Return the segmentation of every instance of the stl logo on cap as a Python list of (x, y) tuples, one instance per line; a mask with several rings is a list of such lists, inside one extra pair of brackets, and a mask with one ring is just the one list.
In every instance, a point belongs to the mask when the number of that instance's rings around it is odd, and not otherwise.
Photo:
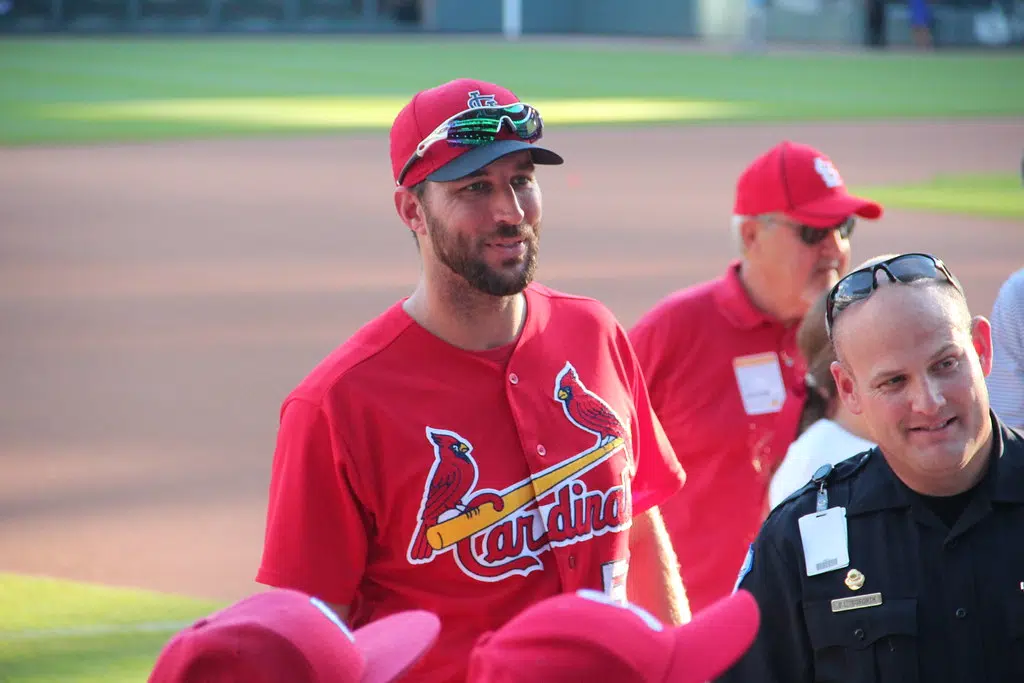
[(830, 189), (843, 186), (843, 181), (838, 171), (829, 159), (817, 156), (814, 160), (814, 168), (825, 184)]
[(468, 93), (469, 97), (467, 104), (468, 108), (473, 109), (485, 107), (496, 107), (500, 106), (495, 95), (481, 95), (480, 90), (473, 90)]

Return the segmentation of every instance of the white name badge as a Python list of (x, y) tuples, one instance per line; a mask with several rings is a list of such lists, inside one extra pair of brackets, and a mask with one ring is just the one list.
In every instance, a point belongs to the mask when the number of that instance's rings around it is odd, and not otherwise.
[(613, 601), (620, 605), (624, 605), (628, 602), (627, 593), (628, 560), (615, 560), (615, 561), (604, 563), (601, 567), (604, 593)]
[(777, 354), (773, 352), (752, 355), (733, 358), (734, 371), (745, 411), (749, 415), (758, 415), (779, 412), (782, 408), (786, 398), (786, 391)]
[(835, 507), (824, 511), (812, 513), (801, 517), (798, 521), (805, 561), (807, 576), (813, 576), (849, 566), (849, 555), (846, 510), (842, 507)]

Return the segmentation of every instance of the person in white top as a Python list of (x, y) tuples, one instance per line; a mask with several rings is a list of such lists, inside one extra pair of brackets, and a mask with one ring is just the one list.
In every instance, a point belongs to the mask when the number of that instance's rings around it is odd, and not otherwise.
[[(789, 447), (783, 460), (773, 476), (769, 488), (769, 504), (772, 509), (809, 482), (814, 471), (824, 464), (835, 464), (874, 446), (860, 417), (850, 412), (838, 398), (830, 367), (837, 357), (826, 333), (825, 318), (826, 293), (812, 305), (803, 319), (797, 332), (797, 345), (808, 364), (806, 379), (807, 397), (798, 428), (798, 437)], [(860, 267), (885, 257), (872, 259)]]
[(1024, 267), (1009, 276), (999, 290), (992, 312), (993, 364), (992, 371), (986, 379), (990, 396), (991, 408), (1001, 420), (1011, 427), (1024, 428)]

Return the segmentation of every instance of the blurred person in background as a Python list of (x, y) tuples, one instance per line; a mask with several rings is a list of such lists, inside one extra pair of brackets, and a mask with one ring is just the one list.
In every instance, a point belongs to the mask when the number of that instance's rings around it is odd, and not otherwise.
[(908, 6), (910, 17), (910, 23), (913, 42), (919, 49), (931, 50), (934, 46), (934, 39), (933, 35), (934, 25), (934, 17), (929, 0), (908, 0)]
[(390, 134), (394, 208), (416, 242), (422, 274), (413, 291), (364, 326), (314, 368), (284, 400), (272, 468), (264, 548), (257, 582), (316, 595), (356, 629), (398, 610), (421, 609), (438, 614), (443, 624), (437, 643), (405, 678), (423, 683), (464, 683), (471, 646), (480, 633), (497, 628), (534, 601), (582, 588), (600, 590), (618, 601), (632, 600), (668, 623), (684, 623), (690, 616), (675, 557), (657, 507), (682, 486), (684, 475), (650, 405), (642, 373), (624, 330), (606, 307), (593, 299), (561, 293), (534, 282), (542, 220), (542, 202), (537, 166), (563, 163), (561, 156), (537, 144), (544, 132), (540, 113), (505, 87), (472, 79), (457, 79), (416, 94), (396, 116)]
[(1024, 267), (1011, 274), (1001, 287), (992, 310), (993, 365), (987, 381), (993, 411), (1007, 424), (1019, 428), (1024, 428)]
[[(836, 386), (831, 371), (831, 365), (837, 358), (826, 328), (827, 291), (812, 306), (802, 321), (797, 333), (797, 345), (807, 364), (806, 386), (807, 394), (798, 429), (798, 437), (790, 446), (784, 459), (772, 479), (769, 490), (770, 507), (774, 508), (787, 497), (807, 484), (816, 470), (824, 464), (835, 464), (874, 446), (861, 417), (853, 413), (838, 399)], [(884, 254), (860, 263), (858, 269), (892, 258), (895, 254)]]
[(732, 226), (740, 255), (719, 278), (670, 294), (639, 320), (629, 333), (649, 387), (652, 404), (687, 475), (686, 485), (661, 508), (681, 565), (681, 573), (693, 613), (732, 591), (737, 570), (768, 510), (768, 483), (795, 436), (804, 402), (806, 363), (796, 345), (796, 331), (810, 304), (847, 272), (850, 264), (850, 240), (856, 218), (878, 219), (883, 208), (873, 201), (849, 194), (836, 167), (825, 154), (807, 145), (784, 141), (757, 157), (740, 175), (736, 188)]
[(835, 464), (874, 446), (862, 418), (852, 412), (839, 400), (830, 365), (837, 359), (826, 331), (825, 315), (827, 291), (816, 300), (803, 319), (797, 333), (797, 346), (807, 362), (806, 397), (796, 439), (788, 448), (785, 458), (772, 478), (769, 490), (769, 505), (773, 508), (809, 482), (813, 473), (824, 464)]
[(886, 0), (864, 0), (865, 4), (865, 42), (869, 47), (878, 48), (883, 48), (887, 46), (887, 36), (885, 10)]

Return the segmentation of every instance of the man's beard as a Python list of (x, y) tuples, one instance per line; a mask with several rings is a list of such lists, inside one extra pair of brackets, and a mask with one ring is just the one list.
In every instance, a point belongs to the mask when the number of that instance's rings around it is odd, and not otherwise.
[[(492, 296), (508, 296), (520, 293), (533, 281), (536, 269), (538, 249), (537, 228), (524, 225), (499, 225), (494, 234), (485, 237), (471, 238), (464, 235), (453, 234), (432, 216), (427, 215), (427, 226), (434, 250), (441, 262), (479, 291)], [(493, 269), (484, 259), (482, 253), (486, 249), (485, 243), (492, 239), (518, 239), (524, 240), (526, 251), (521, 261), (517, 258), (507, 260), (504, 265), (519, 267), (513, 272), (507, 273)]]

